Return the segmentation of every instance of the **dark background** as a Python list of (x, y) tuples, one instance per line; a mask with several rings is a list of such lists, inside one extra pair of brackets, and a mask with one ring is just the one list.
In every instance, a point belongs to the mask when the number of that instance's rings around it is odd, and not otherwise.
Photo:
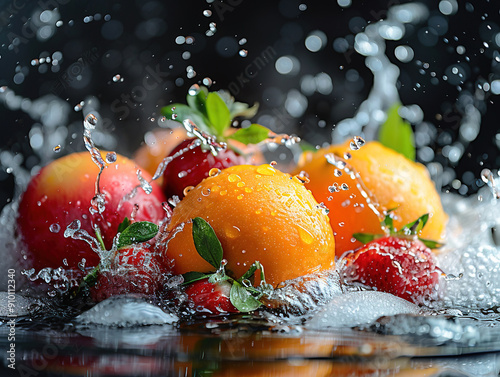
[[(358, 106), (367, 96), (372, 85), (372, 75), (365, 65), (365, 58), (352, 50), (354, 35), (370, 23), (386, 17), (388, 7), (408, 1), (353, 1), (349, 7), (342, 7), (335, 1), (261, 1), (237, 0), (220, 2), (192, 1), (83, 1), (72, 0), (16, 1), (0, 1), (0, 86), (8, 86), (15, 94), (33, 100), (46, 95), (54, 95), (68, 102), (71, 110), (67, 118), (68, 136), (76, 132), (79, 137), (64, 145), (59, 155), (33, 153), (29, 140), (30, 130), (37, 121), (23, 111), (11, 109), (0, 101), (0, 149), (24, 155), (22, 166), (30, 170), (45, 159), (84, 149), (81, 140), (82, 113), (72, 108), (90, 95), (100, 100), (100, 115), (107, 120), (102, 126), (107, 134), (113, 135), (111, 145), (118, 152), (129, 156), (141, 144), (145, 132), (156, 127), (161, 107), (175, 101), (183, 102), (189, 87), (207, 77), (214, 81), (212, 89), (230, 88), (239, 101), (260, 103), (259, 119), (270, 119), (275, 131), (295, 133), (314, 145), (331, 141), (331, 128), (340, 120), (354, 115)], [(500, 47), (499, 4), (493, 1), (459, 2), (457, 13), (444, 16), (438, 8), (439, 1), (424, 0), (430, 11), (429, 21), (408, 27), (402, 41), (387, 41), (387, 56), (401, 68), (399, 92), (403, 104), (417, 104), (424, 110), (424, 120), (432, 124), (435, 134), (429, 145), (436, 151), (433, 160), (453, 173), (445, 182), (444, 188), (466, 195), (476, 192), (481, 183), (479, 176), (482, 169), (500, 167), (499, 152), (498, 95), (476, 93), (478, 83), (499, 78)], [(483, 114), (482, 127), (478, 137), (467, 146), (459, 162), (451, 162), (440, 153), (443, 147), (459, 140), (458, 131), (462, 114), (456, 104), (459, 93), (465, 90), (475, 93), (476, 105)], [(301, 77), (325, 72), (332, 78), (333, 90), (328, 94), (314, 93), (307, 96), (308, 103), (306, 112), (297, 118), (288, 115), (282, 106), (288, 90), (301, 90)], [(44, 10), (56, 8), (62, 23), (50, 38), (40, 39), (27, 32), (27, 25)], [(14, 178), (5, 165), (0, 168), (0, 208), (12, 198)], [(277, 73), (275, 60), (284, 55), (294, 56), (300, 63), (300, 71), (294, 76)], [(308, 51), (303, 41), (314, 30), (321, 30), (327, 38), (324, 48), (317, 52)], [(458, 85), (442, 79), (450, 65), (462, 62), (466, 76)], [(46, 73), (40, 67), (46, 63), (32, 64), (32, 60), (50, 56), (57, 51), (63, 52), (58, 71), (54, 72), (50, 63)], [(404, 64), (394, 57), (394, 47), (404, 44), (411, 46), (416, 57)], [(345, 52), (336, 51), (333, 46), (338, 37), (350, 42)], [(430, 31), (436, 40), (430, 45), (422, 43), (418, 35)], [(193, 36), (194, 44), (176, 44), (177, 36)], [(205, 36), (211, 22), (215, 22), (217, 30), (213, 36)], [(191, 79), (187, 77), (187, 66), (192, 66), (197, 75)], [(256, 59), (268, 56), (264, 64), (256, 65)], [(457, 54), (457, 46), (465, 46), (465, 53)], [(248, 51), (246, 58), (239, 55), (240, 48)], [(112, 81), (118, 73), (125, 81)], [(211, 10), (211, 17), (204, 16), (203, 10)], [(237, 44), (243, 37), (248, 41), (241, 46)], [(133, 90), (148, 85), (147, 90)]]

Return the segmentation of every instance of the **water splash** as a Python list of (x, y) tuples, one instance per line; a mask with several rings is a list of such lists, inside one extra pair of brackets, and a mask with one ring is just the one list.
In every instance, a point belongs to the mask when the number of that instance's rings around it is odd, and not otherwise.
[(354, 47), (356, 52), (366, 57), (365, 63), (373, 75), (373, 86), (368, 97), (360, 106), (354, 117), (343, 120), (337, 124), (332, 133), (332, 143), (340, 143), (353, 134), (363, 135), (370, 140), (374, 140), (379, 126), (385, 119), (387, 110), (396, 103), (401, 102), (397, 88), (397, 82), (400, 72), (399, 68), (391, 62), (386, 53), (386, 40), (399, 40), (404, 36), (405, 24), (417, 24), (426, 19), (429, 13), (424, 5), (417, 3), (394, 6), (390, 9), (386, 20), (382, 20), (368, 25), (364, 32), (356, 34)]

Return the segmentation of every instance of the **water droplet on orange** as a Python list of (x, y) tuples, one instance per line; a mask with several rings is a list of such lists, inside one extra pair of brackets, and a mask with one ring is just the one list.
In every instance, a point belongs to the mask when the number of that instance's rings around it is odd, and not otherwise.
[(275, 175), (276, 171), (272, 166), (267, 164), (264, 164), (257, 167), (256, 172), (262, 175), (267, 176), (271, 176)]
[(209, 177), (214, 177), (218, 175), (219, 173), (220, 175), (221, 170), (217, 168), (212, 168), (211, 170), (210, 168), (209, 174), (208, 172)]
[(228, 177), (228, 181), (232, 183), (241, 181), (241, 177), (239, 175), (235, 174), (230, 174)]
[(185, 189), (184, 187), (183, 194), (185, 197), (193, 188), (194, 190), (194, 186), (187, 186)]
[(225, 233), (228, 238), (233, 239), (237, 238), (240, 234), (240, 230), (238, 227), (234, 226), (229, 226), (225, 229)]
[(310, 244), (314, 241), (314, 237), (312, 236), (310, 232), (303, 228), (299, 226), (297, 226), (298, 231), (300, 239), (305, 243), (309, 245)]

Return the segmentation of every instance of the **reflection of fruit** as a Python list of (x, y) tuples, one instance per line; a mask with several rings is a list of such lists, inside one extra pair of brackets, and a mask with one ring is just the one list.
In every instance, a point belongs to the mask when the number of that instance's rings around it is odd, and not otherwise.
[(99, 271), (97, 282), (90, 290), (93, 300), (99, 302), (112, 296), (130, 293), (135, 293), (149, 295), (153, 294), (161, 288), (162, 274), (165, 269), (157, 255), (147, 247), (143, 245), (137, 245), (118, 250), (108, 269)]
[[(159, 187), (153, 182), (153, 192), (148, 196), (140, 187), (133, 198), (120, 204), (121, 199), (140, 184), (136, 176), (137, 167), (133, 161), (121, 156), (117, 156), (116, 162), (105, 168), (100, 179), (100, 190), (105, 196), (105, 209), (100, 219), (99, 215), (91, 216), (89, 209), (95, 190), (95, 184), (99, 169), (92, 161), (87, 151), (69, 155), (59, 159), (42, 168), (29, 184), (20, 202), (17, 222), (18, 232), (28, 252), (28, 265), (38, 270), (45, 267), (76, 269), (84, 257), (86, 267), (98, 265), (99, 257), (86, 242), (63, 237), (66, 227), (75, 220), (81, 221), (81, 229), (86, 231), (91, 235), (95, 235), (92, 225), (93, 220), (98, 225), (107, 248), (111, 249), (113, 238), (117, 234), (118, 226), (126, 216), (130, 217), (135, 203), (139, 206), (134, 220), (157, 222), (164, 217), (162, 203), (165, 199)], [(143, 178), (150, 180), (148, 173), (143, 173)]]
[(217, 283), (212, 283), (208, 282), (208, 278), (204, 280), (200, 280), (190, 284), (186, 289), (185, 292), (188, 296), (188, 298), (194, 305), (195, 310), (201, 314), (218, 314), (235, 313), (239, 311), (231, 304), (229, 296), (230, 296), (231, 283), (224, 281)]
[(434, 256), (430, 249), (417, 239), (411, 240), (400, 238), (393, 236), (388, 236), (371, 241), (358, 250), (345, 256), (345, 263), (342, 267), (342, 276), (347, 283), (357, 282), (380, 291), (386, 292), (416, 303), (421, 303), (432, 296), (436, 291), (439, 277)]
[(155, 174), (157, 168), (162, 161), (180, 142), (186, 138), (186, 130), (182, 127), (175, 128), (169, 129), (158, 128), (145, 134), (145, 144), (140, 147), (135, 153), (133, 159), (137, 164), (151, 175)]
[(185, 197), (175, 208), (169, 229), (173, 234), (167, 245), (167, 257), (175, 261), (173, 272), (178, 274), (190, 271), (207, 272), (213, 270), (212, 266), (198, 255), (192, 237), (192, 218), (201, 217), (210, 223), (222, 245), (225, 258), (228, 262), (226, 269), (239, 278), (257, 259), (264, 267), (268, 283), (275, 285), (283, 281), (317, 271), (328, 269), (334, 267), (334, 240), (328, 218), (316, 201), (300, 180), (274, 169), (271, 165), (239, 165), (225, 169), (217, 175), (207, 178), (192, 190)]
[[(360, 176), (364, 185), (380, 205), (380, 210), (396, 209), (392, 212), (395, 216), (394, 225), (399, 228), (426, 213), (430, 213), (431, 217), (426, 227), (418, 236), (439, 241), (443, 240), (447, 216), (444, 212), (437, 192), (424, 166), (410, 161), (398, 153), (381, 145), (377, 142), (369, 142), (357, 150), (351, 150), (348, 143), (322, 149), (315, 153), (305, 153), (296, 171), (307, 171), (310, 181), (306, 185), (313, 193), (317, 200), (324, 203), (330, 210), (329, 216), (336, 236), (336, 253), (338, 257), (346, 251), (360, 247), (361, 243), (352, 241), (352, 233), (381, 233), (378, 217), (368, 208), (366, 199), (362, 195), (358, 181), (349, 177), (347, 173), (328, 162), (326, 157), (333, 153), (342, 161), (346, 161)], [(350, 153), (352, 158), (345, 160), (341, 159), (345, 153)], [(338, 177), (340, 171), (342, 175)]]
[[(169, 198), (176, 194), (180, 198), (184, 197), (183, 190), (189, 186), (195, 186), (202, 180), (207, 177), (211, 168), (223, 169), (232, 166), (246, 163), (247, 159), (230, 149), (222, 150), (215, 157), (209, 150), (203, 151), (200, 145), (177, 157), (168, 164), (163, 175), (163, 187), (165, 195)], [(193, 138), (185, 140), (176, 147), (170, 154), (171, 156), (193, 143), (196, 139)]]

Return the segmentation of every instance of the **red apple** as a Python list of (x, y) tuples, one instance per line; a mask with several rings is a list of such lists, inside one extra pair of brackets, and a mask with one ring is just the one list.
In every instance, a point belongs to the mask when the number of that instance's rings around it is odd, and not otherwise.
[[(119, 225), (126, 216), (130, 218), (135, 205), (139, 206), (134, 216), (136, 221), (148, 221), (157, 223), (166, 215), (161, 205), (165, 198), (160, 188), (153, 181), (151, 194), (147, 194), (142, 188), (138, 188), (135, 196), (122, 202), (123, 198), (139, 185), (136, 173), (138, 168), (134, 162), (118, 154), (115, 162), (106, 166), (101, 174), (99, 188), (105, 199), (105, 208), (101, 215), (90, 215), (91, 201), (95, 194), (96, 179), (99, 169), (92, 161), (88, 152), (81, 152), (68, 155), (52, 162), (41, 170), (30, 182), (19, 204), (19, 214), (17, 220), (17, 231), (23, 246), (27, 267), (39, 270), (45, 267), (57, 268), (61, 266), (66, 269), (77, 270), (80, 262), (85, 259), (85, 267), (97, 266), (100, 260), (99, 255), (84, 241), (64, 237), (65, 228), (75, 220), (81, 221), (81, 229), (86, 231), (95, 238), (94, 223), (99, 227), (106, 248), (110, 249)], [(148, 181), (152, 178), (144, 171), (141, 176)]]

